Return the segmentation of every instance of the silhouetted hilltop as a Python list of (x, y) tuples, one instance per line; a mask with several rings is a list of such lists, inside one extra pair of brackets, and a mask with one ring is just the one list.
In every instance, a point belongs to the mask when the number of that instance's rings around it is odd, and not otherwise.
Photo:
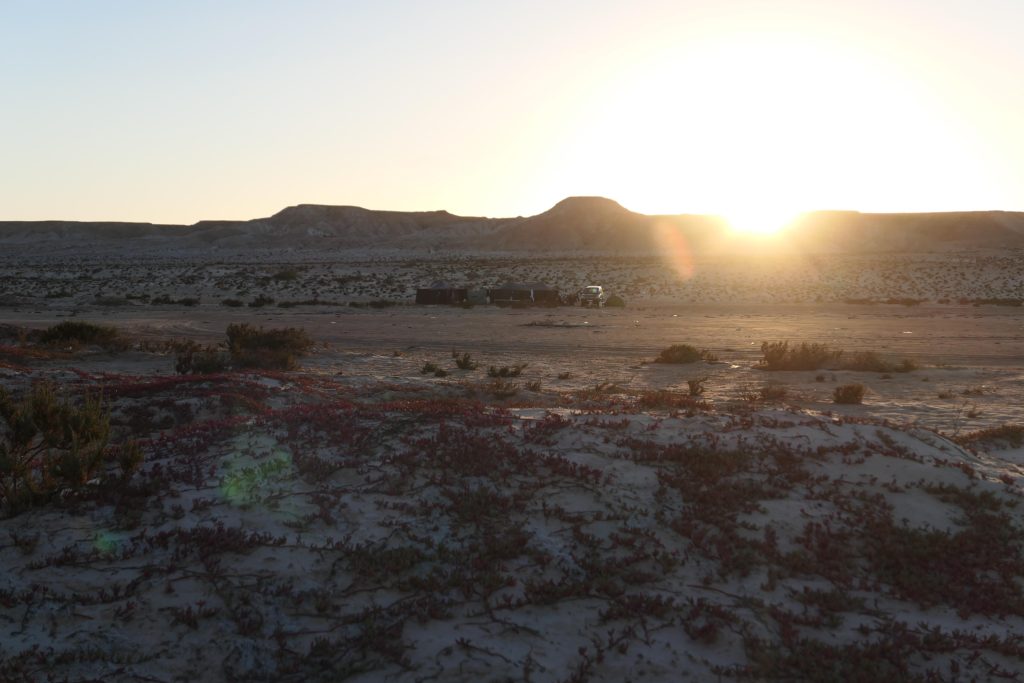
[[(408, 212), (364, 209), (360, 207), (304, 204), (289, 207), (269, 217), (244, 221), (208, 220), (190, 226), (141, 223), (51, 221), (29, 222), (0, 222), (0, 243), (25, 248), (113, 247), (137, 245), (141, 247), (257, 249), (335, 249), (358, 248), (511, 251), (587, 251), (650, 252), (683, 244), (692, 251), (761, 249), (765, 242), (732, 233), (721, 218), (699, 215), (648, 215), (632, 212), (611, 199), (600, 197), (568, 197), (541, 214), (529, 217), (495, 218), (457, 216), (446, 211)], [(779, 241), (809, 252), (896, 252), (991, 248), (1024, 248), (1024, 213), (995, 211), (972, 212), (876, 214), (847, 211), (817, 211), (802, 216), (780, 234)]]

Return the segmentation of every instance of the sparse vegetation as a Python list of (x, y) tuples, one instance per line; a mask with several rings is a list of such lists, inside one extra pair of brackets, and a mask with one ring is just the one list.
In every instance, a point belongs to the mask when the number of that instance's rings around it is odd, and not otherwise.
[(703, 352), (695, 347), (687, 344), (675, 344), (661, 351), (654, 362), (668, 364), (687, 364), (697, 362), (703, 358)]
[(503, 379), (496, 379), (487, 385), (486, 390), (488, 394), (494, 398), (499, 399), (509, 398), (517, 394), (519, 387), (518, 383), (510, 382)]
[(607, 307), (620, 308), (624, 308), (626, 304), (622, 297), (614, 294), (609, 296), (604, 305)]
[(60, 491), (76, 491), (102, 473), (107, 464), (120, 463), (123, 475), (128, 475), (140, 465), (142, 455), (135, 443), (127, 443), (118, 448), (109, 447), (110, 424), (109, 417), (98, 396), (87, 396), (77, 406), (66, 398), (59, 398), (53, 385), (37, 384), (22, 400), (16, 401), (0, 386), (0, 418), (2, 425), (0, 436), (0, 499), (5, 514), (12, 515), (49, 500)]
[(224, 351), (213, 346), (202, 347), (194, 342), (190, 342), (176, 354), (175, 371), (179, 374), (187, 375), (196, 374), (213, 374), (223, 372), (228, 369), (228, 354)]
[(856, 383), (842, 385), (835, 388), (833, 394), (833, 399), (836, 404), (861, 404), (865, 393), (865, 388), (863, 384)]
[(503, 366), (499, 367), (493, 366), (489, 366), (487, 373), (489, 377), (498, 378), (519, 377), (528, 364), (524, 363), (511, 366)]
[(258, 329), (246, 324), (232, 324), (227, 327), (228, 348), (233, 366), (237, 368), (252, 368), (288, 370), (296, 368), (298, 357), (306, 355), (314, 344), (304, 330), (296, 328)]
[(757, 366), (762, 369), (770, 371), (815, 370), (837, 363), (842, 355), (842, 351), (834, 349), (825, 344), (804, 342), (797, 346), (791, 346), (787, 340), (780, 342), (763, 342), (761, 346), (763, 357)]
[(708, 381), (709, 377), (705, 376), (700, 378), (695, 378), (687, 380), (689, 395), (695, 397), (703, 394), (705, 390), (704, 384)]
[(449, 372), (443, 368), (432, 362), (426, 362), (419, 373), (426, 375), (427, 374), (432, 374), (436, 377), (445, 377), (449, 375)]
[(759, 388), (758, 395), (761, 400), (768, 402), (775, 402), (784, 401), (788, 396), (788, 389), (785, 385), (776, 383), (769, 383)]
[(91, 345), (106, 348), (113, 348), (122, 345), (119, 332), (116, 328), (109, 326), (77, 321), (65, 321), (41, 331), (38, 335), (38, 340), (45, 344), (76, 347), (82, 345)]
[(461, 355), (461, 356), (455, 355), (455, 362), (457, 367), (462, 370), (475, 370), (478, 366), (477, 362), (473, 361), (469, 353), (468, 352)]
[(954, 440), (963, 445), (971, 445), (988, 444), (1018, 448), (1024, 446), (1024, 425), (1007, 424), (996, 427), (984, 429), (962, 435), (956, 436)]
[(920, 367), (916, 362), (910, 359), (903, 359), (897, 363), (893, 363), (882, 358), (876, 351), (859, 351), (845, 355), (840, 363), (840, 367), (847, 370), (886, 373), (902, 373), (916, 370)]

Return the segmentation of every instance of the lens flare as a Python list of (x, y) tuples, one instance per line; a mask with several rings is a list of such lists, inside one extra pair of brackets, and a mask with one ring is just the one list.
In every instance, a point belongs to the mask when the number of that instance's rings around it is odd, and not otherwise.
[(694, 275), (695, 270), (689, 241), (678, 225), (674, 225), (668, 220), (659, 220), (654, 225), (653, 234), (662, 257), (672, 268), (681, 280), (690, 280)]

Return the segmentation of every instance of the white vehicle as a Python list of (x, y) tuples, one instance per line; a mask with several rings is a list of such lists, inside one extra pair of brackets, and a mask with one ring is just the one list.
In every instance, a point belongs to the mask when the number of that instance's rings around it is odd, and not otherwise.
[(586, 307), (592, 306), (603, 307), (608, 297), (602, 286), (586, 286), (580, 292), (579, 297), (580, 305)]

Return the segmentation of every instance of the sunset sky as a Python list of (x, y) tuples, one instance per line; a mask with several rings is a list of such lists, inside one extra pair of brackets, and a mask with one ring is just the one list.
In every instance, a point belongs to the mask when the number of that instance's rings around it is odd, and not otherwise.
[(869, 211), (1024, 210), (1024, 0), (643, 0), (371, 1), (0, 1), (0, 220), (68, 219), (173, 222), (265, 216), (296, 203), (346, 204), (401, 210), (447, 209), (457, 214), (500, 216), (537, 214), (568, 195), (605, 195), (644, 213), (722, 213), (738, 221), (769, 223), (806, 209), (837, 208)]

